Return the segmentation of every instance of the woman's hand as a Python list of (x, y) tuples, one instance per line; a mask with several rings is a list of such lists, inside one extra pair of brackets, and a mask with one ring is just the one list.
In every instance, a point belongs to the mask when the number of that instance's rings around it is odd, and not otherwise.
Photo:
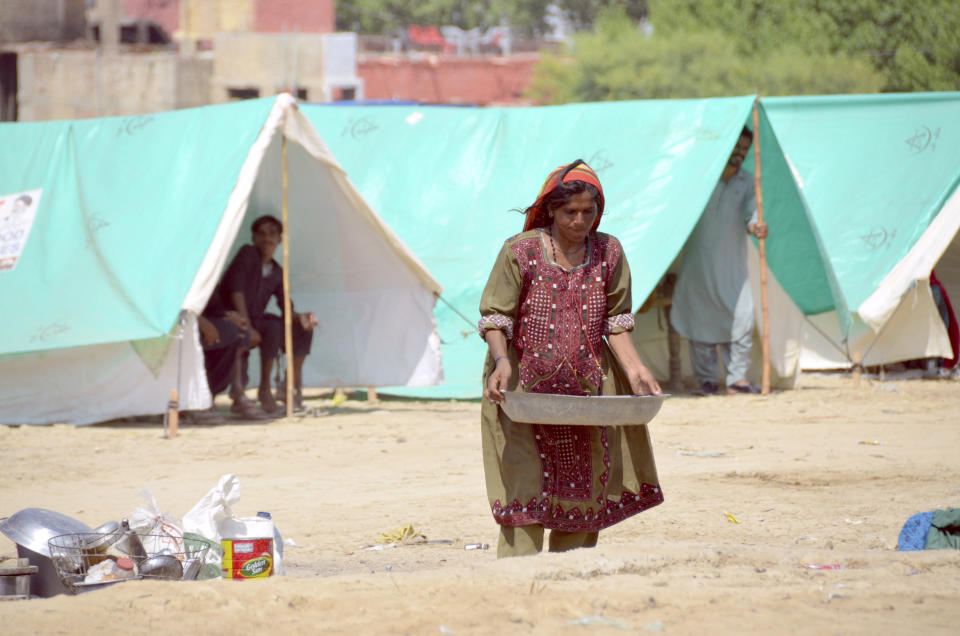
[(642, 361), (635, 348), (629, 332), (620, 332), (620, 333), (608, 335), (608, 342), (622, 365), (629, 381), (631, 392), (636, 395), (662, 395), (662, 390), (653, 375)]
[(636, 395), (662, 395), (662, 390), (655, 378), (646, 366), (641, 365), (631, 369), (627, 369), (627, 373), (632, 393)]
[(512, 367), (508, 358), (504, 356), (496, 360), (495, 367), (488, 379), (486, 387), (484, 391), (484, 396), (492, 402), (497, 403), (501, 403), (504, 399), (503, 392), (507, 387), (512, 374)]

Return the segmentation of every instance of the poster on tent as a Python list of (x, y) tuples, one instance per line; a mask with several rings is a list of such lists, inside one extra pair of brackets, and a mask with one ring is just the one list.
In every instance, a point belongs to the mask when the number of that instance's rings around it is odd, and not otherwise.
[(13, 270), (21, 255), (30, 233), (43, 189), (35, 189), (11, 194), (0, 195), (0, 271), (6, 271)]

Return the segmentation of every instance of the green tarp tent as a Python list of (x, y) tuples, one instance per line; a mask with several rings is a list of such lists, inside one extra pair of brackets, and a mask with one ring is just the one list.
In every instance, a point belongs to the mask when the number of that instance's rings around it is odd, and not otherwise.
[[(856, 350), (869, 365), (923, 357), (952, 357), (943, 324), (930, 295), (928, 280), (933, 266), (956, 304), (960, 298), (960, 155), (960, 92), (883, 95), (769, 98), (761, 101), (788, 159), (809, 213), (818, 230), (831, 270), (835, 273), (840, 301), (836, 307), (813, 308), (803, 331), (802, 368), (845, 367)], [(848, 319), (847, 334), (841, 324)]]
[[(608, 203), (600, 229), (620, 238), (632, 266), (634, 304), (639, 307), (677, 257), (711, 193), (741, 129), (750, 120), (753, 96), (697, 100), (629, 101), (547, 107), (500, 109), (403, 106), (303, 106), (303, 111), (323, 135), (367, 200), (415, 251), (447, 290), (436, 310), (444, 352), (445, 382), (442, 386), (406, 391), (418, 395), (477, 397), (485, 344), (474, 333), (480, 294), (501, 241), (521, 230), (522, 216), (512, 211), (530, 205), (548, 171), (579, 156), (599, 173)], [(763, 146), (765, 196), (769, 202), (768, 223), (784, 230), (768, 240), (771, 268), (783, 287), (806, 314), (829, 310), (836, 304), (834, 281), (791, 174), (768, 123), (762, 115), (760, 129)], [(663, 331), (656, 332), (656, 318), (648, 315), (637, 331), (637, 339), (651, 338), (641, 352), (651, 363), (649, 350), (665, 351)], [(795, 370), (783, 347), (775, 348), (774, 357), (788, 383)], [(788, 341), (772, 330), (776, 343)]]
[[(123, 416), (164, 412), (170, 388), (180, 387), (181, 409), (201, 408), (210, 404), (194, 318), (203, 308), (233, 250), (249, 239), (249, 221), (260, 214), (281, 215), (282, 181), (281, 139), (288, 139), (291, 287), (298, 309), (315, 311), (321, 323), (304, 374), (308, 386), (371, 386), (437, 383), (442, 376), (433, 307), (440, 286), (354, 189), (337, 161), (288, 95), (274, 98), (136, 117), (0, 125), (0, 296), (3, 300), (3, 327), (0, 331), (0, 422), (91, 422)], [(182, 311), (185, 316), (182, 343), (175, 336)]]
[[(620, 237), (632, 266), (634, 305), (639, 306), (675, 261), (709, 197), (741, 127), (749, 121), (753, 97), (694, 100), (654, 100), (506, 109), (406, 106), (304, 106), (305, 112), (349, 171), (361, 192), (431, 269), (447, 290), (437, 310), (447, 381), (438, 387), (405, 391), (419, 395), (477, 396), (484, 345), (473, 333), (480, 293), (501, 240), (521, 230), (522, 217), (511, 211), (528, 206), (549, 169), (580, 156), (599, 172), (609, 203), (600, 229)], [(853, 351), (862, 352), (868, 365), (949, 353), (949, 344), (925, 281), (940, 256), (940, 277), (951, 289), (960, 286), (960, 254), (956, 244), (959, 156), (955, 151), (960, 113), (957, 93), (763, 99), (759, 113), (765, 217), (772, 230), (767, 245), (770, 302), (771, 358), (776, 385), (791, 386), (800, 368), (848, 367)], [(658, 377), (667, 377), (665, 323), (653, 312), (639, 315), (635, 341)], [(753, 249), (750, 258), (755, 299), (759, 300), (759, 263)], [(753, 171), (752, 154), (743, 165)]]

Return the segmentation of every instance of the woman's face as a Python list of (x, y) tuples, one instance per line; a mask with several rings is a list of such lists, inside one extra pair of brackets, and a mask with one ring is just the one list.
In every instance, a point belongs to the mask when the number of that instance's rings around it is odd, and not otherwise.
[(553, 225), (554, 235), (560, 237), (568, 244), (582, 243), (595, 223), (598, 213), (596, 202), (590, 192), (585, 191), (572, 196), (568, 202), (553, 210)]

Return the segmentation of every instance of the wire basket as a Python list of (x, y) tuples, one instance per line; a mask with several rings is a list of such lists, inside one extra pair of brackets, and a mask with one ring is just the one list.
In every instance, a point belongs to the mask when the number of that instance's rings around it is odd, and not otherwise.
[(210, 559), (217, 556), (210, 551), (219, 552), (217, 544), (196, 535), (185, 538), (162, 534), (110, 533), (75, 533), (52, 537), (48, 542), (51, 558), (58, 577), (68, 591), (75, 593), (124, 581), (143, 579), (166, 580), (193, 580), (208, 577)]

